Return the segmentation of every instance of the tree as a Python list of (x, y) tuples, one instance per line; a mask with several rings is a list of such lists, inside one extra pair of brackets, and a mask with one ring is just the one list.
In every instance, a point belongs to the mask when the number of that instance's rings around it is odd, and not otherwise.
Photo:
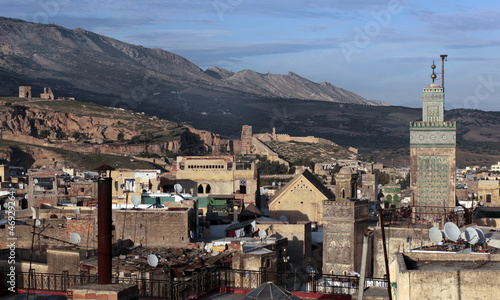
[(117, 136), (118, 141), (124, 141), (124, 136), (123, 132), (119, 132)]
[(377, 169), (376, 169), (372, 172), (375, 174), (377, 174), (378, 178), (378, 183), (382, 185), (386, 185), (390, 183), (390, 175), (385, 172), (381, 171)]
[(50, 135), (50, 131), (45, 129), (44, 130), (40, 130), (38, 133), (38, 138), (43, 139), (49, 138), (47, 137)]

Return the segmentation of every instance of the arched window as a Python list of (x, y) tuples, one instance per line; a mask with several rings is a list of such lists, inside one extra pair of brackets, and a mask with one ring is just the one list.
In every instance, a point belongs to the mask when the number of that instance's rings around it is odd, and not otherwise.
[(343, 198), (344, 200), (345, 196), (345, 188), (344, 190), (343, 188), (341, 192), (342, 196), (341, 198)]
[(198, 194), (203, 194), (203, 186), (200, 184), (198, 187)]
[(206, 194), (209, 194), (211, 192), (211, 188), (210, 184), (207, 184), (206, 189), (205, 187)]
[(388, 195), (386, 198), (386, 199), (389, 204), (393, 204), (392, 203), (393, 198), (392, 195)]

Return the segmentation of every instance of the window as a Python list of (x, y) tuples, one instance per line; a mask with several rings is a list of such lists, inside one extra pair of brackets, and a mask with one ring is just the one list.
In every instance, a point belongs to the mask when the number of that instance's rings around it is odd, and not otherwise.
[(206, 189), (205, 187), (206, 194), (209, 194), (211, 192), (211, 188), (210, 184), (207, 184)]
[(200, 184), (198, 187), (198, 194), (203, 194), (203, 186)]
[(179, 164), (179, 168), (180, 170), (184, 170), (185, 169), (185, 165), (184, 162), (180, 162)]
[(486, 197), (486, 201), (487, 203), (491, 203), (491, 194), (487, 194)]

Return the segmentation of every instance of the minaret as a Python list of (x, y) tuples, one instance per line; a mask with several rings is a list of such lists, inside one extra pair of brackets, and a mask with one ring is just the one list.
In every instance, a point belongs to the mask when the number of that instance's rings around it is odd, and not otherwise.
[(455, 202), (456, 138), (456, 121), (444, 121), (444, 89), (434, 82), (436, 75), (433, 70), (437, 67), (433, 63), (431, 67), (433, 71), (431, 77), (433, 82), (422, 90), (422, 121), (410, 122), (410, 144), (411, 166), (411, 186), (414, 192), (414, 201), (413, 206), (417, 206), (422, 218), (431, 217), (425, 213), (445, 213), (453, 209)]

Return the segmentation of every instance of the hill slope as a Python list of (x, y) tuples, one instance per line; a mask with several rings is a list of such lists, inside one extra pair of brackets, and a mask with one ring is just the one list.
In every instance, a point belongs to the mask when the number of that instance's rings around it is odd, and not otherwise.
[[(122, 96), (122, 100), (130, 106), (149, 99), (156, 94), (158, 100), (167, 102), (177, 100), (174, 96), (180, 93), (193, 96), (204, 96), (209, 99), (225, 96), (230, 97), (240, 96), (257, 97), (292, 98), (373, 105), (379, 105), (379, 102), (370, 102), (355, 94), (325, 83), (316, 84), (295, 74), (265, 76), (252, 71), (242, 71), (229, 78), (217, 78), (218, 72), (205, 72), (183, 57), (160, 49), (151, 49), (126, 43), (79, 28), (71, 30), (55, 25), (36, 24), (14, 19), (0, 18), (0, 70), (4, 74), (1, 79), (7, 81), (7, 87), (12, 93), (18, 86), (8, 81), (8, 77), (26, 78), (23, 84), (36, 86), (49, 85), (55, 90), (68, 95), (76, 94), (80, 99), (89, 100), (99, 95), (104, 102), (103, 97)], [(106, 104), (117, 104), (112, 101)]]

